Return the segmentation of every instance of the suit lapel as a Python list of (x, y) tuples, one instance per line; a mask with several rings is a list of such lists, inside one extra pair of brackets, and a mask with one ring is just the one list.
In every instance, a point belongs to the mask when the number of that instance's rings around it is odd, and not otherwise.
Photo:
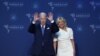
[(47, 24), (45, 25), (44, 36), (46, 34), (47, 26), (48, 28)]
[(42, 37), (42, 31), (40, 23), (38, 26), (39, 30), (39, 31)]
[(39, 26), (38, 26), (40, 30), (39, 30), (42, 36), (43, 36), (46, 34), (47, 29), (48, 25), (46, 23), (45, 27), (44, 34), (42, 35), (42, 31), (40, 23)]
[(45, 25), (44, 34), (42, 34), (42, 31), (40, 23), (39, 25), (39, 29), (41, 30), (39, 30), (42, 36), (44, 36), (46, 32), (47, 24)]

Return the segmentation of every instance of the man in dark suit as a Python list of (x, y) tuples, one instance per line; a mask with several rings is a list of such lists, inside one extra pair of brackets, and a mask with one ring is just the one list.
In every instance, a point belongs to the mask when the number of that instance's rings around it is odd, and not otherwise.
[[(59, 31), (59, 29), (55, 22), (54, 22), (53, 18), (53, 14), (51, 13), (49, 13), (48, 20), (49, 20), (51, 24), (47, 24), (47, 16), (45, 12), (41, 12), (39, 15), (39, 18), (37, 13), (34, 14), (34, 19), (30, 26), (28, 31), (33, 34), (34, 34), (34, 38), (35, 36), (34, 41), (31, 51), (31, 55), (34, 56), (55, 56), (55, 53), (53, 45), (53, 39), (54, 39), (52, 35)], [(41, 22), (38, 24), (36, 24), (37, 21)]]

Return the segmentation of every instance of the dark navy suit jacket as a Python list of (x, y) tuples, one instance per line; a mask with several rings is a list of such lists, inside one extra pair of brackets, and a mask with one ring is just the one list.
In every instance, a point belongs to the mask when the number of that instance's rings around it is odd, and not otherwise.
[(42, 35), (41, 27), (40, 24), (31, 24), (28, 30), (30, 33), (34, 34), (34, 38), (35, 36), (34, 41), (34, 42), (32, 46), (31, 53), (33, 55), (37, 55), (41, 53), (42, 51), (46, 53), (44, 54), (52, 54), (50, 55), (55, 54), (53, 46), (53, 38), (52, 34), (53, 34), (59, 31), (59, 29), (55, 22), (54, 23), (48, 24), (46, 24), (45, 28), (44, 35)]

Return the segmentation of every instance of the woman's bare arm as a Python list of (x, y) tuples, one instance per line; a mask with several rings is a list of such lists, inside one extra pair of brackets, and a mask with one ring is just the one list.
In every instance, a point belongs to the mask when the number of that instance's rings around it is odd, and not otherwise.
[(74, 39), (71, 39), (71, 41), (73, 48), (74, 52), (74, 56), (75, 56), (75, 43)]

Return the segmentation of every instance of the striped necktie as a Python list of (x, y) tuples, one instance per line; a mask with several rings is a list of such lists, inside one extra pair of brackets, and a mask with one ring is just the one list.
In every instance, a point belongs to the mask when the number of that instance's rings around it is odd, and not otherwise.
[(42, 31), (42, 35), (44, 35), (44, 31), (45, 29), (43, 25), (41, 28)]

